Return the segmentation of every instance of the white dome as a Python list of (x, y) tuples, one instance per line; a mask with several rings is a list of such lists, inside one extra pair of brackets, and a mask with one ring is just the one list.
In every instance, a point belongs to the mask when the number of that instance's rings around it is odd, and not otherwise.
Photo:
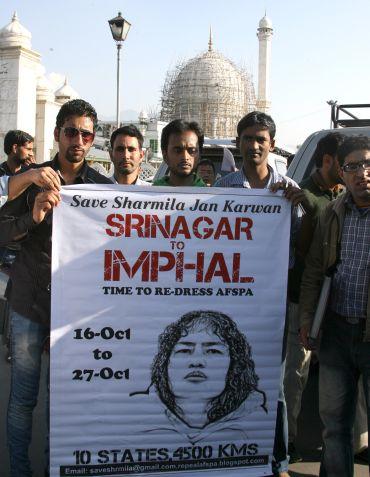
[(66, 77), (65, 80), (64, 85), (55, 92), (55, 97), (58, 102), (64, 103), (70, 100), (79, 98), (79, 94), (68, 84), (67, 79)]
[(0, 30), (0, 48), (19, 46), (27, 49), (31, 49), (31, 40), (32, 36), (30, 32), (24, 27), (20, 23), (16, 12), (14, 12), (12, 19), (10, 23)]
[(272, 29), (272, 22), (266, 15), (260, 20), (259, 24), (259, 28), (268, 29)]
[(212, 43), (210, 39), (209, 50), (202, 54), (190, 60), (177, 70), (167, 87), (168, 97), (162, 99), (162, 106), (161, 119), (170, 121), (178, 118), (197, 121), (202, 127), (206, 136), (211, 137), (235, 137), (236, 124), (246, 113), (254, 108), (255, 99), (253, 86), (250, 76), (244, 71), (237, 68), (232, 61), (226, 58), (220, 53), (212, 49)]
[(38, 75), (37, 82), (37, 87), (36, 92), (37, 96), (37, 100), (39, 100), (54, 101), (54, 97), (53, 88), (50, 82), (45, 76), (42, 72), (39, 77)]
[(37, 79), (37, 91), (53, 92), (53, 88), (51, 82), (46, 78), (45, 73), (45, 69), (46, 68), (41, 65), (39, 65), (39, 73)]

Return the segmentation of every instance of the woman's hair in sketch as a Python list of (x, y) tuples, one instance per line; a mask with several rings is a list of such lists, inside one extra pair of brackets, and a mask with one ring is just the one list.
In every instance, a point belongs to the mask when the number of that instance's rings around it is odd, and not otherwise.
[(172, 352), (177, 342), (190, 333), (200, 329), (210, 331), (217, 335), (224, 344), (228, 346), (230, 363), (226, 378), (225, 388), (222, 393), (210, 400), (207, 411), (208, 423), (216, 421), (236, 410), (248, 397), (251, 392), (255, 391), (262, 392), (257, 389), (259, 379), (255, 372), (255, 365), (251, 355), (251, 348), (244, 335), (240, 332), (232, 319), (224, 313), (206, 310), (208, 311), (193, 311), (185, 314), (177, 321), (168, 325), (158, 339), (158, 352), (153, 361), (151, 373), (152, 381), (161, 400), (169, 410), (181, 418), (183, 414), (181, 408), (177, 405), (176, 400), (171, 388), (168, 373), (168, 368)]

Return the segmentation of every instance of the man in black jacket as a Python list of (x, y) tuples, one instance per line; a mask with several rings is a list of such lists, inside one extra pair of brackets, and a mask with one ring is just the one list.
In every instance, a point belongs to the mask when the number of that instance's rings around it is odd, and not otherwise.
[(0, 165), (0, 171), (2, 170), (6, 175), (11, 176), (18, 172), (23, 168), (30, 165), (35, 162), (33, 149), (34, 145), (34, 138), (26, 132), (21, 130), (9, 130), (4, 138), (4, 151), (7, 156), (7, 160)]
[[(11, 471), (11, 477), (32, 477), (28, 452), (32, 431), (32, 413), (37, 401), (40, 374), (41, 354), (49, 334), (50, 324), (51, 241), (52, 231), (52, 209), (60, 202), (59, 190), (50, 183), (51, 190), (42, 189), (36, 185), (32, 185), (13, 201), (7, 202), (0, 212), (0, 245), (4, 245), (14, 240), (21, 240), (22, 246), (12, 269), (12, 291), (10, 296), (12, 353), (11, 390), (9, 398), (7, 432)], [(59, 145), (59, 152), (52, 161), (41, 166), (49, 166), (58, 174), (61, 185), (97, 183), (111, 183), (109, 179), (101, 175), (87, 165), (85, 158), (93, 142), (97, 118), (94, 108), (88, 103), (82, 100), (74, 100), (64, 104), (57, 115), (54, 136)]]

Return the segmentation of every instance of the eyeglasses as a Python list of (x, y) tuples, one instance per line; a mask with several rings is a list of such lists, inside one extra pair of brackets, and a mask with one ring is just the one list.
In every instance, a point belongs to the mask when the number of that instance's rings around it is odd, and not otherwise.
[(341, 167), (344, 172), (350, 172), (348, 173), (357, 172), (361, 167), (365, 170), (370, 170), (370, 159), (365, 159), (367, 160), (356, 162), (352, 162), (345, 164)]
[(80, 134), (84, 143), (92, 142), (93, 141), (95, 136), (94, 132), (83, 130), (73, 127), (61, 127), (60, 129), (64, 132), (65, 136), (70, 139), (75, 137), (79, 135)]

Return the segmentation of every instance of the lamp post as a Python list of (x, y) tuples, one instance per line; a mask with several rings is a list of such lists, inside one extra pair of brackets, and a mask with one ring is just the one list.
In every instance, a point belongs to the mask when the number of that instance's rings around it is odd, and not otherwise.
[(131, 24), (121, 16), (121, 12), (118, 12), (118, 16), (108, 21), (111, 31), (112, 36), (117, 46), (117, 94), (116, 117), (117, 129), (120, 125), (119, 113), (120, 105), (120, 88), (119, 84), (120, 76), (120, 51), (122, 47), (122, 43), (126, 38), (129, 30), (131, 26)]

